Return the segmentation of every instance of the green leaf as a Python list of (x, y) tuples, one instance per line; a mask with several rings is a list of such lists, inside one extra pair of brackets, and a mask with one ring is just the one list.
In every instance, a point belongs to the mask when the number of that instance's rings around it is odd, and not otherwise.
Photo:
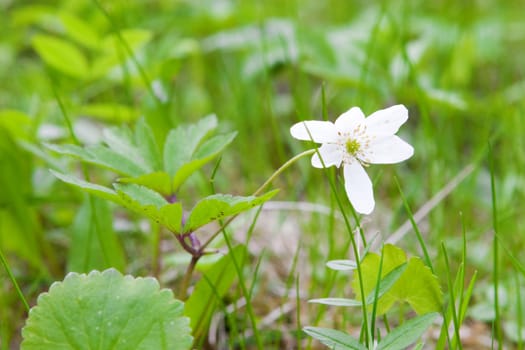
[(191, 160), (181, 166), (177, 171), (173, 179), (173, 192), (175, 192), (179, 187), (190, 175), (217, 156), (233, 141), (237, 134), (236, 132), (223, 135), (218, 135), (214, 137), (202, 144), (193, 156)]
[(74, 40), (78, 43), (86, 47), (91, 49), (95, 49), (99, 47), (100, 43), (100, 39), (98, 35), (94, 30), (92, 25), (90, 25), (82, 19), (68, 12), (64, 12), (59, 15), (60, 19), (65, 28), (68, 35)]
[(432, 325), (433, 321), (439, 314), (437, 313), (428, 313), (414, 318), (404, 323), (386, 335), (377, 346), (377, 350), (401, 350), (405, 349), (412, 344)]
[(4, 128), (10, 133), (13, 138), (17, 139), (21, 138), (26, 139), (29, 137), (32, 122), (31, 117), (21, 111), (5, 109), (0, 111), (0, 128)]
[(170, 204), (158, 193), (144, 186), (133, 184), (114, 184), (115, 189), (124, 202), (124, 206), (131, 210), (148, 217), (163, 225), (167, 226), (172, 232), (180, 232), (182, 217), (182, 207), (181, 203), (176, 203)]
[(68, 252), (68, 271), (85, 272), (95, 269), (105, 269), (111, 267), (117, 268), (118, 270), (123, 271), (125, 267), (125, 261), (124, 252), (120, 243), (113, 229), (113, 222), (112, 213), (106, 201), (95, 198), (86, 197), (76, 215), (71, 232), (71, 239), (70, 248)]
[(65, 74), (75, 78), (83, 79), (87, 77), (89, 68), (87, 61), (82, 52), (77, 47), (65, 40), (55, 37), (47, 35), (34, 35), (32, 42), (33, 46), (44, 62), (55, 69)]
[(140, 118), (135, 125), (134, 140), (135, 144), (138, 145), (139, 150), (143, 158), (150, 164), (151, 168), (155, 170), (162, 170), (162, 158), (153, 132), (149, 125), (144, 118)]
[[(382, 283), (391, 284), (390, 288), (381, 295), (377, 304), (377, 315), (381, 315), (385, 313), (397, 302), (407, 302), (419, 314), (423, 314), (435, 311), (440, 311), (442, 303), (442, 294), (439, 283), (436, 276), (432, 274), (431, 270), (417, 257), (413, 257), (407, 262), (405, 254), (402, 250), (390, 244), (384, 246), (383, 252)], [(363, 279), (364, 293), (368, 296), (367, 303), (373, 295), (379, 271), (380, 257), (378, 254), (371, 253), (364, 258), (361, 266)], [(352, 286), (356, 295), (356, 300), (361, 300), (358, 277), (355, 273), (352, 283)], [(392, 276), (392, 280), (388, 281), (385, 277), (395, 269), (403, 265), (406, 264), (406, 269), (398, 276)], [(391, 282), (395, 279), (395, 283)]]
[(119, 181), (121, 183), (132, 183), (145, 186), (162, 194), (166, 196), (171, 195), (171, 180), (168, 174), (164, 172), (154, 172), (152, 173), (143, 175), (135, 177), (130, 177), (120, 178)]
[(190, 318), (194, 336), (198, 337), (202, 335), (208, 327), (212, 316), (217, 306), (223, 297), (234, 282), (236, 275), (236, 271), (233, 264), (232, 255), (237, 262), (241, 262), (245, 259), (246, 251), (246, 247), (241, 245), (232, 249), (229, 254), (224, 256), (209, 269), (203, 273), (201, 280), (195, 285), (194, 289), (189, 298), (186, 302), (185, 315)]
[(207, 197), (199, 201), (192, 210), (184, 227), (184, 232), (191, 232), (208, 223), (225, 217), (235, 215), (241, 212), (246, 211), (263, 203), (273, 197), (279, 190), (275, 190), (258, 197), (252, 196), (246, 197), (218, 194)]
[(215, 115), (210, 115), (193, 124), (188, 124), (182, 125), (171, 131), (167, 136), (164, 147), (164, 164), (166, 172), (173, 177), (182, 166), (190, 161), (197, 148), (208, 134), (217, 127), (217, 119)]
[(331, 349), (336, 350), (367, 350), (367, 348), (359, 342), (359, 341), (348, 334), (340, 331), (326, 328), (314, 327), (304, 327), (303, 331), (314, 338), (318, 340), (327, 346)]
[(62, 181), (74, 186), (88, 193), (90, 193), (98, 197), (109, 200), (121, 205), (125, 205), (123, 201), (114, 190), (106, 187), (88, 182), (75, 177), (52, 170), (50, 170), (54, 175)]
[(158, 282), (152, 278), (134, 278), (130, 276), (123, 276), (116, 270), (110, 269), (102, 272), (94, 271), (88, 275), (73, 273), (68, 274), (63, 282), (55, 282), (48, 292), (40, 295), (36, 306), (32, 308), (22, 332), (23, 340), (21, 346), (21, 350), (58, 350), (75, 349), (84, 350), (107, 349), (119, 350), (138, 349), (142, 350), (157, 349), (184, 350), (190, 348), (193, 340), (190, 334), (189, 321), (183, 314), (183, 303), (174, 299), (172, 291), (165, 289), (160, 290)]
[(138, 165), (143, 170), (148, 173), (154, 170), (147, 159), (143, 158), (138, 146), (135, 146), (134, 142), (133, 135), (129, 129), (125, 127), (114, 127), (112, 128), (108, 128), (103, 131), (104, 142), (108, 145), (111, 150), (125, 158), (132, 160), (134, 164)]
[(136, 120), (139, 115), (136, 109), (128, 106), (116, 103), (93, 103), (79, 106), (75, 110), (77, 114), (85, 115), (105, 121), (110, 122), (130, 122)]
[(109, 169), (121, 174), (129, 176), (139, 176), (147, 172), (149, 170), (144, 165), (135, 163), (132, 159), (133, 155), (124, 156), (104, 146), (98, 145), (88, 148), (84, 148), (74, 145), (69, 144), (63, 145), (45, 144), (46, 147), (61, 154), (77, 157), (81, 160), (85, 162), (101, 166)]

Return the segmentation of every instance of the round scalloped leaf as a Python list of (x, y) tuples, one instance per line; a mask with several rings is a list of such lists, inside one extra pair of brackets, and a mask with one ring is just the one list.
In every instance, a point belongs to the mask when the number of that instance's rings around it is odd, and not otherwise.
[(97, 349), (101, 350), (108, 349), (120, 350), (129, 349), (190, 349), (193, 340), (190, 334), (189, 319), (183, 316), (183, 302), (174, 299), (172, 291), (165, 289), (160, 290), (158, 282), (153, 278), (135, 278), (128, 275), (124, 276), (113, 268), (102, 272), (94, 271), (87, 275), (75, 273), (68, 274), (63, 282), (55, 282), (48, 292), (40, 295), (36, 306), (31, 309), (25, 326), (22, 331), (23, 340), (21, 350), (53, 350), (78, 349), (84, 350)]

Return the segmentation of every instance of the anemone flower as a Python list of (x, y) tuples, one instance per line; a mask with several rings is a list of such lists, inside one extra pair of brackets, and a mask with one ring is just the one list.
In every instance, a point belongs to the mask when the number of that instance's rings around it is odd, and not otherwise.
[(411, 157), (414, 151), (411, 145), (395, 135), (400, 127), (408, 118), (408, 111), (404, 105), (396, 105), (377, 111), (366, 117), (359, 107), (353, 107), (338, 117), (335, 122), (313, 120), (300, 122), (292, 126), (290, 130), (292, 137), (301, 140), (311, 140), (321, 145), (311, 159), (312, 166), (319, 168), (334, 166), (338, 167), (343, 166), (345, 189), (349, 200), (357, 212), (364, 214), (370, 214), (375, 206), (372, 183), (364, 168), (371, 164), (391, 164), (403, 161)]

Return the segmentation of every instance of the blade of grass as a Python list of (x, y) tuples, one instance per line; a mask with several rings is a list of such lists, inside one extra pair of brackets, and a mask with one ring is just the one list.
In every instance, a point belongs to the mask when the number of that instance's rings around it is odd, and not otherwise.
[(430, 268), (432, 273), (434, 273), (434, 269), (431, 260), (425, 243), (421, 233), (415, 221), (411, 210), (407, 200), (402, 190), (398, 179), (395, 176), (394, 179), (397, 186), (407, 213), (415, 233), (424, 255), (426, 265)]
[(19, 298), (23, 304), (25, 309), (26, 309), (26, 312), (29, 312), (30, 308), (28, 303), (23, 294), (18, 283), (17, 282), (15, 277), (1, 249), (0, 252), (0, 260), (6, 271), (10, 280), (14, 287)]
[(494, 292), (494, 313), (495, 311), (494, 328), (495, 333), (498, 343), (498, 349), (502, 349), (503, 339), (500, 316), (499, 293), (498, 294), (499, 286), (499, 252), (497, 235), (498, 237), (498, 219), (496, 195), (494, 162), (492, 146), (489, 140), (488, 149), (488, 154), (490, 173), (491, 195), (493, 228), (494, 234), (492, 245), (493, 251), (493, 270)]
[(454, 337), (452, 342), (457, 341), (457, 345), (461, 350), (462, 348), (461, 340), (459, 330), (459, 323), (456, 309), (455, 304), (456, 306), (456, 301), (454, 293), (454, 285), (452, 281), (451, 273), (447, 251), (443, 242), (441, 245), (444, 256), (444, 259), (446, 268), (446, 272), (450, 298), (449, 303), (451, 305), (453, 325), (454, 325)]

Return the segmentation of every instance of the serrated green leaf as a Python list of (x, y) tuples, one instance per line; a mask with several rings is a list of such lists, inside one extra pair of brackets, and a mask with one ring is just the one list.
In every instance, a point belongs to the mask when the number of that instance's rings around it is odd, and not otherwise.
[(32, 40), (33, 46), (44, 62), (55, 69), (65, 74), (75, 78), (83, 79), (87, 77), (89, 68), (87, 61), (82, 52), (74, 45), (60, 38), (47, 35), (35, 35)]
[(130, 177), (120, 178), (118, 182), (125, 183), (132, 183), (145, 186), (162, 194), (166, 196), (171, 195), (171, 180), (168, 174), (164, 172), (156, 172), (152, 173), (135, 177)]
[(218, 194), (207, 197), (199, 201), (192, 210), (184, 227), (184, 232), (191, 232), (208, 223), (219, 219), (237, 214), (241, 212), (246, 211), (263, 203), (268, 200), (276, 194), (279, 190), (274, 190), (258, 197), (252, 196), (247, 197)]
[(233, 264), (232, 254), (237, 262), (241, 262), (245, 259), (246, 253), (246, 247), (241, 245), (232, 249), (229, 254), (224, 256), (209, 269), (203, 273), (202, 277), (196, 285), (191, 295), (186, 302), (185, 315), (189, 317), (191, 321), (190, 325), (193, 331), (194, 337), (199, 337), (207, 329), (212, 316), (220, 300), (226, 293), (233, 283), (236, 276), (236, 271)]
[(140, 118), (135, 125), (134, 138), (135, 145), (138, 145), (139, 150), (144, 159), (148, 162), (153, 170), (162, 170), (162, 158), (153, 132), (149, 125), (144, 118)]
[(376, 350), (401, 350), (405, 349), (412, 344), (432, 325), (433, 321), (439, 314), (437, 313), (428, 313), (414, 318), (404, 323), (386, 335), (377, 346)]
[(110, 267), (114, 267), (121, 271), (125, 269), (125, 258), (123, 249), (113, 229), (113, 222), (112, 213), (106, 201), (96, 198), (90, 198), (86, 196), (85, 200), (77, 212), (71, 231), (71, 241), (68, 253), (68, 271), (83, 272), (87, 272), (94, 269), (105, 269)]
[[(104, 167), (123, 175), (132, 176), (139, 176), (147, 172), (147, 169), (143, 165), (137, 164), (132, 160), (123, 155), (117, 153), (102, 145), (98, 145), (88, 148), (84, 148), (74, 145), (69, 144), (65, 145), (45, 144), (46, 147), (56, 152), (66, 155), (77, 157), (82, 161)], [(131, 158), (133, 155), (129, 155)]]
[(159, 209), (163, 206), (168, 204), (165, 198), (158, 193), (146, 187), (140, 185), (130, 184), (119, 184), (117, 183), (113, 185), (116, 190), (118, 194), (127, 200), (131, 200), (132, 202), (140, 207), (151, 206), (155, 207)]
[(173, 192), (175, 192), (179, 187), (190, 175), (217, 156), (233, 141), (236, 136), (236, 132), (223, 135), (218, 135), (203, 143), (193, 156), (191, 160), (181, 166), (177, 171), (173, 179)]
[(74, 186), (88, 193), (90, 193), (98, 197), (109, 200), (121, 205), (125, 204), (115, 191), (109, 188), (99, 185), (88, 182), (75, 177), (52, 170), (50, 170), (54, 175), (62, 181)]
[(127, 127), (113, 127), (104, 129), (103, 133), (104, 141), (109, 148), (116, 153), (128, 159), (132, 159), (135, 164), (136, 164), (147, 173), (153, 171), (153, 168), (147, 159), (143, 158), (138, 146), (135, 145), (133, 135)]
[(356, 299), (338, 298), (320, 298), (316, 299), (312, 299), (307, 302), (313, 303), (317, 303), (326, 305), (337, 306), (351, 307), (360, 306), (362, 305), (361, 301), (355, 300)]
[(174, 232), (179, 232), (180, 230), (182, 218), (182, 207), (181, 203), (169, 203), (158, 193), (144, 186), (133, 184), (113, 184), (118, 194), (122, 198), (125, 207), (140, 214), (144, 215), (167, 227)]
[[(424, 314), (430, 312), (441, 310), (442, 298), (442, 293), (437, 279), (419, 258), (413, 257), (407, 262), (405, 253), (400, 249), (392, 245), (386, 244), (383, 250), (383, 264), (381, 276), (382, 280), (391, 272), (398, 267), (406, 263), (406, 268), (389, 289), (388, 291), (381, 295), (377, 304), (377, 315), (381, 315), (387, 312), (395, 302), (407, 302), (419, 314)], [(363, 279), (364, 292), (368, 297), (366, 302), (374, 292), (379, 270), (380, 258), (379, 254), (371, 253), (364, 258), (361, 267)], [(352, 286), (356, 295), (356, 300), (361, 300), (358, 277), (355, 273), (352, 283)]]
[(193, 155), (203, 140), (210, 132), (216, 128), (218, 123), (215, 115), (210, 115), (193, 124), (189, 124), (181, 125), (169, 133), (166, 139), (164, 147), (164, 166), (166, 171), (170, 176), (174, 176), (179, 169), (185, 164), (192, 160)]
[(337, 330), (325, 328), (315, 327), (304, 327), (303, 331), (327, 346), (331, 349), (336, 350), (367, 350), (367, 348), (356, 339), (346, 333)]
[(23, 340), (21, 346), (21, 350), (46, 350), (75, 349), (84, 350), (107, 349), (121, 350), (136, 349), (140, 350), (159, 349), (185, 350), (190, 348), (193, 340), (190, 334), (189, 321), (183, 314), (183, 303), (174, 299), (172, 291), (165, 289), (160, 290), (158, 282), (152, 278), (134, 278), (130, 276), (123, 276), (116, 270), (110, 269), (103, 272), (93, 271), (89, 275), (73, 273), (68, 274), (63, 282), (55, 282), (48, 292), (40, 295), (36, 306), (32, 308), (22, 332)]

